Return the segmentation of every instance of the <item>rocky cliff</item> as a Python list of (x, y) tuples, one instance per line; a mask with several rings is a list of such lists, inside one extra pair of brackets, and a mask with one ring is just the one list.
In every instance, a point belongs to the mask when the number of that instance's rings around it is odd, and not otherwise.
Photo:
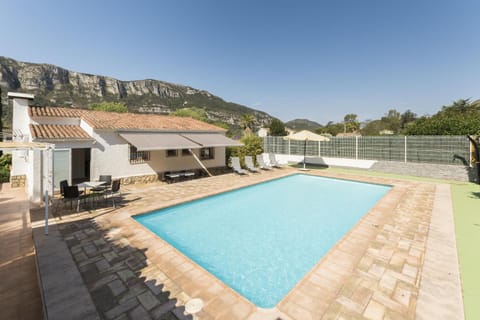
[[(271, 116), (264, 112), (226, 101), (206, 91), (189, 87), (151, 79), (131, 81), (122, 81), (106, 76), (94, 75), (71, 71), (51, 64), (37, 64), (17, 61), (13, 59), (0, 56), (0, 86), (2, 90), (2, 100), (4, 100), (8, 91), (15, 91), (35, 94), (35, 104), (40, 105), (63, 106), (70, 106), (80, 108), (88, 108), (90, 104), (106, 101), (117, 101), (124, 102), (131, 112), (167, 114), (179, 108), (188, 107), (197, 107), (204, 108), (210, 120), (223, 122), (234, 125), (238, 125), (243, 114), (254, 114), (257, 126), (261, 126), (270, 122)], [(7, 110), (4, 116), (8, 124), (10, 115)]]

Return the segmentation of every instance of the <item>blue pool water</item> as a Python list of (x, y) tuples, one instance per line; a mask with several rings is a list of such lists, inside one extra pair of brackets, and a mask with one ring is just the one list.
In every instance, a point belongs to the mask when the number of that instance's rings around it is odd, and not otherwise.
[(274, 307), (329, 250), (376, 202), (388, 192), (389, 186), (370, 184), (298, 174), (171, 207), (135, 217), (135, 219), (259, 307), (266, 308)]

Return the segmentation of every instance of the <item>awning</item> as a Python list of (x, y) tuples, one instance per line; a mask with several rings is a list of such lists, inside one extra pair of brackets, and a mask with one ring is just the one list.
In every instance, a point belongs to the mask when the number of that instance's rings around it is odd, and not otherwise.
[(216, 147), (237, 146), (243, 146), (243, 144), (232, 139), (228, 138), (221, 134), (203, 133), (197, 134), (182, 134), (182, 136), (190, 140), (195, 142), (203, 147)]
[(138, 151), (157, 150), (180, 149), (199, 148), (199, 145), (185, 138), (178, 134), (164, 133), (153, 133), (119, 133), (121, 137), (128, 141), (131, 144), (136, 147)]
[(234, 140), (228, 138), (221, 134), (215, 133), (208, 133), (188, 134), (184, 133), (180, 134), (174, 133), (148, 132), (122, 132), (118, 134), (126, 140), (140, 151), (146, 151), (176, 149), (197, 149), (205, 147), (243, 146), (243, 144)]

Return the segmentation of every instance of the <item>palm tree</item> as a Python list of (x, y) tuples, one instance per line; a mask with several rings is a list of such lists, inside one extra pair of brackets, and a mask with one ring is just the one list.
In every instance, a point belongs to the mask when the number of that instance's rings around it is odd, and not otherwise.
[(251, 114), (243, 114), (241, 119), (240, 124), (244, 131), (245, 135), (247, 135), (252, 132), (255, 121), (255, 117)]

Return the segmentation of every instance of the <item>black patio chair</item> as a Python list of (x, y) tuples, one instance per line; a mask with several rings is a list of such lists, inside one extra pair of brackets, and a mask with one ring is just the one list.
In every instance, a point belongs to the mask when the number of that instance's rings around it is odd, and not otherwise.
[(82, 195), (79, 191), (78, 186), (65, 186), (63, 190), (63, 202), (70, 201), (70, 209), (72, 209), (73, 200), (77, 202), (76, 210), (78, 213), (80, 206), (80, 204), (81, 200), (85, 200), (88, 196)]
[(121, 197), (121, 193), (120, 188), (121, 183), (120, 179), (116, 179), (112, 181), (112, 183), (111, 188), (110, 188), (105, 191), (105, 195), (106, 199), (108, 199), (109, 195), (112, 200), (112, 206), (115, 207), (115, 197), (117, 194), (120, 198)]

